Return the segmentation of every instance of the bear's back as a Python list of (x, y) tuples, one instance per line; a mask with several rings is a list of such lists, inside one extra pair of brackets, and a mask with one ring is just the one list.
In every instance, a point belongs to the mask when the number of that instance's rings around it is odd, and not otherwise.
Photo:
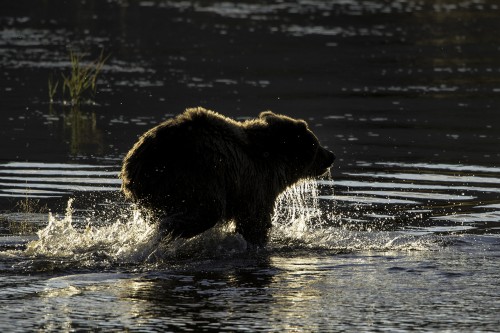
[(240, 144), (247, 140), (245, 138), (246, 135), (240, 123), (216, 113), (199, 107), (188, 109), (183, 113), (174, 118), (164, 122), (149, 131), (145, 135), (145, 139), (164, 149), (166, 148), (181, 152), (195, 151), (206, 148), (218, 149), (217, 146), (232, 144)]
[(245, 150), (240, 148), (245, 145), (246, 133), (240, 123), (213, 112), (200, 108), (188, 109), (178, 116), (168, 120), (151, 129), (144, 134), (125, 158), (125, 168), (134, 169), (138, 163), (143, 171), (156, 169), (160, 166), (172, 172), (182, 172), (182, 168), (191, 168), (195, 165), (211, 165), (215, 161), (226, 160), (234, 155), (235, 151), (243, 152)]
[(168, 192), (173, 189), (191, 184), (212, 183), (223, 182), (228, 174), (233, 174), (238, 171), (233, 169), (233, 165), (241, 165), (241, 160), (246, 160), (243, 147), (246, 135), (241, 123), (204, 109), (190, 109), (178, 116), (164, 122), (144, 133), (124, 159), (121, 176), (123, 180), (123, 189), (126, 195), (133, 198), (140, 199), (160, 191)]

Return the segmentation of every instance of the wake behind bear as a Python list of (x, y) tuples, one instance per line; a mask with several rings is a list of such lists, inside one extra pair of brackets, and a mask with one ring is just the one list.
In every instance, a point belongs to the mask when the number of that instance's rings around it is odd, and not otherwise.
[(275, 201), (280, 193), (300, 180), (315, 177), (327, 173), (335, 158), (333, 153), (322, 147), (314, 134), (310, 131), (306, 122), (267, 111), (260, 114), (258, 118), (242, 121), (236, 121), (209, 110), (200, 107), (188, 109), (183, 113), (154, 127), (142, 135), (125, 157), (121, 171), (122, 189), (126, 197), (133, 201), (159, 221), (159, 229), (163, 236), (190, 238), (203, 232), (223, 221), (234, 221), (237, 230), (247, 241), (257, 246), (265, 245), (268, 238)]

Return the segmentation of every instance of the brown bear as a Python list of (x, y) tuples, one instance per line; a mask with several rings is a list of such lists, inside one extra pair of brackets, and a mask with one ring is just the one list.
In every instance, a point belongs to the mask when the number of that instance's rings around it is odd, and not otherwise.
[(158, 220), (162, 237), (166, 235), (189, 238), (205, 231), (221, 221), (234, 221), (237, 232), (253, 245), (262, 246), (267, 242), (276, 197), (288, 187), (300, 180), (326, 174), (334, 160), (334, 154), (322, 147), (305, 122), (267, 111), (260, 113), (259, 118), (242, 121), (236, 121), (209, 110), (200, 107), (187, 109), (184, 113), (162, 123), (143, 134), (124, 159), (121, 172), (122, 190), (127, 198), (131, 199)]

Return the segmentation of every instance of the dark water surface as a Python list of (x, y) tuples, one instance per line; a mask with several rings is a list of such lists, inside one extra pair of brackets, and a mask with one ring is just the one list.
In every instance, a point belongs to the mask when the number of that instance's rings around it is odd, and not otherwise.
[[(0, 3), (0, 332), (100, 330), (105, 331), (430, 331), (496, 332), (500, 328), (500, 23), (500, 3), (491, 0), (437, 1), (181, 1), (5, 1)], [(118, 173), (122, 157), (142, 132), (187, 107), (200, 105), (241, 120), (267, 109), (307, 120), (322, 143), (338, 155), (331, 178), (302, 184), (283, 195), (277, 203), (271, 244), (265, 249), (254, 251), (226, 225), (189, 241), (175, 241), (157, 246), (154, 227), (140, 216), (120, 197)], [(99, 77), (94, 103), (83, 103), (78, 107), (66, 105), (59, 94), (49, 104), (48, 79), (69, 72), (69, 49), (84, 54), (86, 64), (102, 52), (110, 55)]]

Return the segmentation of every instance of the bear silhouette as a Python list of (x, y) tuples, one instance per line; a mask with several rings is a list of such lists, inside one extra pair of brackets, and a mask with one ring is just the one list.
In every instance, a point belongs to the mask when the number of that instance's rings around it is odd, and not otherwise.
[(288, 187), (303, 179), (315, 177), (327, 173), (334, 160), (334, 154), (321, 146), (318, 140), (308, 127), (306, 122), (268, 111), (260, 113), (258, 118), (241, 121), (236, 121), (212, 111), (200, 107), (188, 109), (183, 113), (154, 127), (143, 134), (124, 158), (121, 174), (123, 193), (143, 210), (149, 212), (159, 223), (159, 229), (163, 236), (190, 238), (203, 232), (222, 221), (234, 221), (237, 231), (249, 242), (257, 246), (263, 246), (267, 242), (276, 197)]

